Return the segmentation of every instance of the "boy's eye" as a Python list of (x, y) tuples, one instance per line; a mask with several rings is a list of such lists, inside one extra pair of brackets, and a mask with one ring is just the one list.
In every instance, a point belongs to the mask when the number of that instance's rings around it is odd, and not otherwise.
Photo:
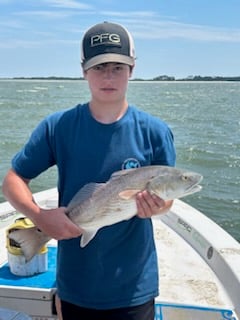
[(113, 72), (118, 72), (123, 70), (124, 69), (124, 65), (123, 64), (119, 64), (113, 65), (111, 67), (107, 64), (101, 64), (94, 66), (92, 69), (96, 71), (104, 71), (109, 69), (110, 67)]
[(113, 68), (117, 71), (119, 71), (123, 70), (123, 66), (121, 65), (117, 65)]
[(97, 65), (93, 67), (93, 70), (99, 71), (97, 70), (103, 70), (104, 66), (102, 65)]

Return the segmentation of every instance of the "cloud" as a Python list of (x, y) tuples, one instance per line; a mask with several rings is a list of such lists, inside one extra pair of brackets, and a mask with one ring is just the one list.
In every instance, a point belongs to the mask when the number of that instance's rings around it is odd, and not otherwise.
[(162, 16), (152, 11), (131, 11), (127, 12), (107, 11), (100, 11), (98, 16), (102, 16), (110, 21), (115, 21), (124, 25), (134, 34), (134, 38), (145, 39), (182, 39), (194, 41), (217, 42), (233, 42), (240, 43), (240, 29), (219, 27), (209, 25), (189, 24), (176, 21), (177, 18)]
[(0, 20), (0, 25), (2, 28), (11, 29), (18, 29), (23, 27), (23, 23), (12, 19), (8, 19), (6, 20)]
[(172, 38), (189, 40), (194, 41), (203, 41), (207, 42), (211, 41), (216, 42), (240, 42), (240, 29), (232, 28), (227, 28), (210, 26), (193, 24), (189, 24), (167, 20), (163, 20), (159, 21), (151, 19), (152, 20), (147, 19), (143, 21), (136, 19), (131, 20), (129, 19), (123, 19), (123, 23), (127, 23), (129, 27), (135, 38), (144, 39), (172, 39)]
[(141, 18), (146, 18), (144, 19), (153, 18), (159, 18), (159, 17), (155, 12), (151, 11), (132, 11), (126, 12), (108, 11), (101, 11), (100, 10), (99, 15), (103, 15), (113, 17), (124, 17)]
[(19, 48), (24, 49), (34, 49), (42, 47), (44, 48), (48, 48), (52, 46), (61, 45), (59, 46), (64, 46), (66, 45), (68, 47), (74, 45), (78, 45), (80, 41), (75, 40), (57, 39), (48, 39), (39, 41), (37, 40), (28, 40), (10, 39), (12, 40), (7, 40), (3, 42), (0, 42), (0, 48), (3, 49), (15, 49)]
[(45, 0), (45, 3), (49, 3), (47, 4), (54, 7), (62, 8), (77, 9), (81, 9), (86, 10), (94, 8), (91, 6), (93, 5), (86, 4), (78, 1), (72, 0)]
[(29, 10), (27, 11), (23, 11), (14, 13), (15, 16), (27, 16), (31, 17), (35, 16), (35, 17), (55, 19), (64, 18), (71, 16), (75, 12), (67, 11), (59, 11), (41, 10)]
[[(177, 21), (175, 17), (162, 16), (158, 13), (151, 11), (136, 11), (122, 12), (102, 10), (98, 12), (90, 5), (73, 0), (43, 0), (45, 3), (44, 9), (35, 10), (13, 11), (11, 17), (6, 16), (0, 20), (0, 25), (4, 31), (0, 37), (5, 41), (1, 41), (0, 48), (23, 47), (29, 47), (44, 46), (51, 36), (53, 42), (64, 41), (59, 39), (66, 37), (66, 43), (70, 37), (75, 38), (79, 33), (78, 42), (83, 32), (90, 24), (105, 20), (111, 21), (115, 21), (122, 24), (128, 28), (136, 39), (152, 40), (157, 39), (175, 39), (199, 42), (205, 42), (240, 43), (240, 29), (234, 28), (225, 28), (208, 25), (190, 24)], [(41, 33), (39, 41), (28, 41), (36, 32)], [(24, 28), (27, 31), (18, 37), (15, 30)], [(54, 19), (54, 23), (48, 28), (48, 18), (51, 24), (51, 19)], [(44, 34), (50, 29), (53, 35)], [(39, 20), (33, 17), (39, 17)], [(14, 21), (13, 17), (17, 18)], [(44, 23), (41, 22), (44, 18)], [(27, 40), (21, 42), (20, 40)]]

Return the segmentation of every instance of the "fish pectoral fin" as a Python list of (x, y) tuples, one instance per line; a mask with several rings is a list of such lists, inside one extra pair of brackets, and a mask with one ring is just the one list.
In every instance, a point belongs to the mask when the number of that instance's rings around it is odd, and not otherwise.
[(85, 230), (81, 237), (80, 243), (80, 247), (82, 247), (82, 248), (86, 246), (95, 236), (98, 231), (99, 230), (93, 229), (88, 229), (86, 230), (85, 228)]
[(123, 191), (122, 191), (118, 194), (120, 198), (124, 200), (128, 200), (136, 196), (136, 194), (140, 192), (142, 190), (136, 189), (128, 189)]

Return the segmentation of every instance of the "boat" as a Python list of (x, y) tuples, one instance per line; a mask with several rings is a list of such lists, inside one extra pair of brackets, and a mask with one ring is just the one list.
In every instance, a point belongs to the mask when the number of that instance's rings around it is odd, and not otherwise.
[[(171, 210), (166, 214), (152, 218), (154, 229), (154, 233), (159, 263), (160, 286), (159, 288), (160, 294), (155, 300), (156, 320), (240, 320), (240, 244), (230, 235), (214, 222), (201, 212), (181, 200), (175, 200)], [(55, 282), (55, 271), (57, 243), (53, 240), (48, 243), (48, 268), (46, 272), (32, 276), (24, 277), (13, 275), (10, 271), (8, 257), (8, 251), (6, 247), (6, 229), (17, 219), (22, 216), (7, 202), (2, 202), (0, 208), (0, 320), (7, 320), (15, 319), (52, 320), (58, 319), (55, 304), (56, 293)], [(53, 208), (57, 206), (58, 200), (57, 188), (53, 188), (34, 194), (34, 199), (39, 205), (45, 208)]]

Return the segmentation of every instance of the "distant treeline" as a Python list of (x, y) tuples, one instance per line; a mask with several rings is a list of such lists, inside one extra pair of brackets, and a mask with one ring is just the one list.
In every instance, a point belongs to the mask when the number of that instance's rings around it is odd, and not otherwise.
[[(214, 76), (216, 77), (208, 76), (199, 76), (201, 75), (193, 76), (189, 76), (185, 78), (182, 78), (178, 79), (172, 76), (162, 75), (149, 79), (137, 78), (130, 80), (133, 81), (240, 81), (240, 76), (232, 77), (228, 77)], [(51, 76), (47, 77), (14, 77), (10, 79), (19, 80), (84, 80), (84, 78), (82, 77), (64, 77)]]
[(10, 79), (17, 80), (84, 80), (84, 78), (82, 77), (61, 77), (55, 76), (43, 77), (39, 77), (41, 76), (37, 77), (36, 76), (34, 77), (14, 77)]
[[(214, 77), (210, 76), (198, 76), (200, 75), (194, 76), (189, 76), (186, 78), (176, 79), (175, 77), (171, 76), (163, 75), (161, 75), (152, 79), (148, 79), (148, 81), (240, 81), (240, 76), (234, 77), (224, 77), (218, 76)], [(140, 81), (144, 81), (147, 79), (133, 79), (136, 80)]]

